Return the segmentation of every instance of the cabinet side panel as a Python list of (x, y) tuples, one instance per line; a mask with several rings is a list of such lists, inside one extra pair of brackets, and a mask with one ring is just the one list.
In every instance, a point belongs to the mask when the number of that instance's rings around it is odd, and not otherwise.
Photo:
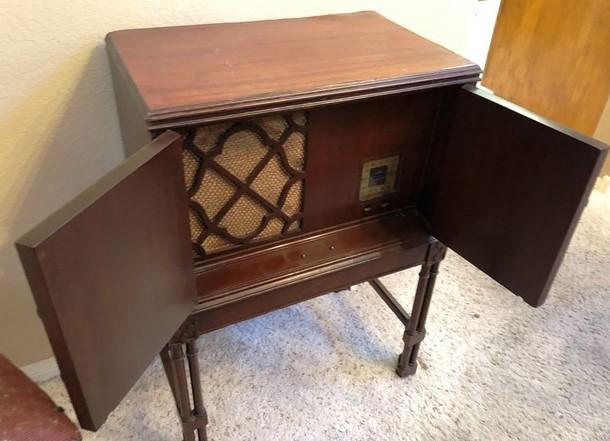
[(145, 117), (145, 111), (142, 104), (139, 103), (139, 97), (131, 81), (127, 75), (123, 70), (121, 62), (118, 59), (111, 44), (107, 43), (107, 48), (115, 98), (119, 119), (125, 155), (127, 157), (151, 141), (152, 137), (146, 126)]

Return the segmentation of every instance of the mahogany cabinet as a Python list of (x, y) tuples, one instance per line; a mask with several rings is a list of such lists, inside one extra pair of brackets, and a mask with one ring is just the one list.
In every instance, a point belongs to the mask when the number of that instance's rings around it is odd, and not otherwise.
[[(476, 88), (481, 70), (475, 64), (371, 12), (297, 19), (130, 30), (109, 33), (107, 44), (126, 154), (122, 164), (19, 240), (17, 246), (81, 427), (97, 430), (157, 353), (161, 354), (186, 439), (204, 438), (207, 419), (202, 399), (195, 341), (198, 335), (312, 297), (368, 281), (405, 326), (405, 347), (396, 371), (402, 376), (414, 373), (438, 267), (447, 246), (534, 307), (543, 303), (604, 157), (607, 147)], [(422, 268), (412, 311), (408, 314), (379, 281), (380, 276), (420, 264)]]

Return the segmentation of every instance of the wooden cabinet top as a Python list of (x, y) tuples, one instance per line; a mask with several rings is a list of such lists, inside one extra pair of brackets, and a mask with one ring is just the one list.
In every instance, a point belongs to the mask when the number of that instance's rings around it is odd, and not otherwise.
[(373, 12), (355, 13), (279, 20), (126, 30), (109, 33), (107, 40), (111, 60), (118, 73), (129, 79), (138, 98), (143, 115), (149, 123), (179, 119), (196, 118), (207, 121), (235, 116), (236, 112), (249, 115), (394, 93), (425, 87), (431, 84), (469, 82), (476, 80), (481, 71), (477, 65), (448, 50), (417, 35)]

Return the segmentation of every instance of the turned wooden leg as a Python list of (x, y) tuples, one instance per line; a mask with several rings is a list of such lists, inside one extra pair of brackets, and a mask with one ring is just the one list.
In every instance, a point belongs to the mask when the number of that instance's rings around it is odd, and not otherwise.
[(201, 386), (200, 369), (198, 355), (199, 351), (195, 340), (187, 341), (187, 356), (189, 367), (194, 408), (193, 414), (199, 422), (197, 430), (199, 438), (199, 441), (206, 441), (207, 437), (206, 426), (208, 422), (207, 414), (204, 406)]
[[(188, 363), (191, 383), (191, 391), (189, 391), (189, 384), (186, 371), (187, 367), (183, 343), (169, 343), (161, 353), (161, 357), (170, 387), (174, 397), (178, 413), (181, 420), (184, 441), (196, 441), (195, 432), (199, 441), (207, 441), (206, 427), (207, 423), (207, 415), (203, 404), (198, 360), (197, 355), (197, 348), (194, 340), (186, 342)], [(191, 407), (191, 392), (193, 397), (194, 408)]]
[(170, 355), (169, 345), (166, 345), (160, 353), (160, 356), (166, 376), (171, 391), (175, 402), (177, 403), (178, 401), (176, 389), (175, 374), (174, 376), (172, 362)]
[(435, 282), (437, 276), (440, 263), (444, 256), (446, 249), (442, 244), (437, 242), (430, 245), (426, 260), (422, 266), (419, 274), (419, 278), (411, 314), (407, 323), (404, 335), (403, 334), (404, 348), (403, 353), (399, 356), (398, 365), (396, 371), (400, 377), (404, 377), (415, 374), (417, 367), (417, 356), (421, 342), (425, 336), (425, 324), (427, 317)]
[(438, 271), (440, 261), (444, 258), (446, 247), (439, 242), (435, 241), (428, 246), (425, 260), (422, 264), (415, 296), (413, 303), (411, 314), (409, 315), (378, 278), (369, 280), (371, 286), (396, 316), (405, 326), (405, 332), (403, 336), (404, 349), (399, 358), (396, 371), (399, 376), (403, 377), (414, 374), (417, 368), (417, 355), (419, 346), (425, 335), (425, 325), (435, 281)]

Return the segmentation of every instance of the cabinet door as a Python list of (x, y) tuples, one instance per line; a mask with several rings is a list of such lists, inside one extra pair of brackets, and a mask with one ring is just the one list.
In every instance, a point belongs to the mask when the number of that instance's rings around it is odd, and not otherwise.
[(432, 234), (470, 262), (535, 307), (543, 303), (603, 161), (607, 147), (601, 143), (555, 124), (502, 99), (470, 86), (458, 90), (451, 109), (452, 115), (446, 132), (442, 134), (433, 157), (434, 183), (425, 206)]
[(181, 136), (168, 131), (140, 150), (17, 241), (17, 248), (38, 308), (60, 368), (61, 374), (82, 427), (91, 430), (97, 430), (193, 309), (196, 297), (188, 225), (187, 202), (181, 165)]

